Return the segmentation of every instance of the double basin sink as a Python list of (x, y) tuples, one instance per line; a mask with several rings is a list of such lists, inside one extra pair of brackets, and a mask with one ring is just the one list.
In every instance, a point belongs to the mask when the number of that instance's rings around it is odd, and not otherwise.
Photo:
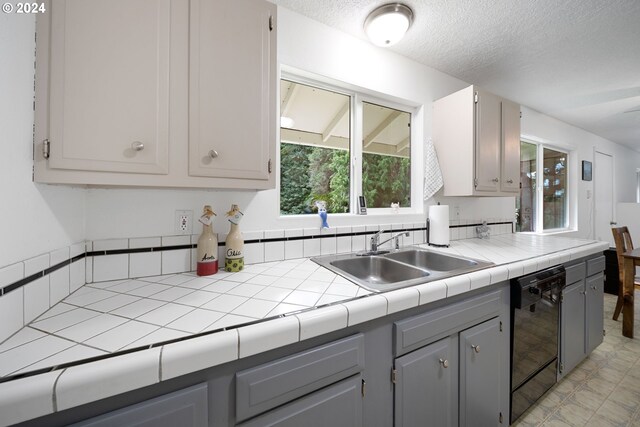
[(482, 269), (494, 265), (493, 263), (469, 258), (448, 255), (424, 249), (410, 247), (410, 248), (386, 254), (352, 254), (334, 255), (312, 258), (313, 261), (371, 291), (386, 291), (436, 280)]

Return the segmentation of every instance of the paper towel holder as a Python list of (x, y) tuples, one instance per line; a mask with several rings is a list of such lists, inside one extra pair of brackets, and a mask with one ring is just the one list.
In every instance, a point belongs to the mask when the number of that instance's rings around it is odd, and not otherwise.
[(429, 218), (427, 218), (426, 225), (427, 241), (427, 245), (429, 246), (438, 247), (449, 247), (449, 244), (435, 244), (430, 242), (430, 222)]

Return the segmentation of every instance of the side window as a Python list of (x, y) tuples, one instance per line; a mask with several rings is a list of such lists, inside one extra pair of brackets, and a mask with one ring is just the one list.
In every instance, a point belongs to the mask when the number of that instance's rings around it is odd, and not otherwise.
[(516, 209), (517, 213), (516, 230), (524, 232), (563, 229), (569, 227), (568, 184), (568, 153), (560, 150), (554, 149), (538, 144), (521, 141), (521, 153), (520, 170), (521, 188), (520, 195), (516, 200)]

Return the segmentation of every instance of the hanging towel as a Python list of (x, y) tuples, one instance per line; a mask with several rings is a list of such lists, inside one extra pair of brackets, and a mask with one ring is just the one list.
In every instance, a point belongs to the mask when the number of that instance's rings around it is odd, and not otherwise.
[(425, 145), (425, 160), (424, 183), (424, 199), (425, 201), (432, 197), (443, 185), (443, 179), (436, 152), (433, 142), (429, 139)]

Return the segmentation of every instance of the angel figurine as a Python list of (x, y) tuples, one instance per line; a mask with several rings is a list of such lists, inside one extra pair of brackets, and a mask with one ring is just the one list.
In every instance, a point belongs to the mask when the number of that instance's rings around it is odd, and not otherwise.
[(324, 201), (315, 201), (315, 204), (318, 210), (318, 213), (321, 219), (322, 223), (321, 228), (326, 228), (326, 229), (330, 228), (327, 221), (327, 217), (326, 202)]

